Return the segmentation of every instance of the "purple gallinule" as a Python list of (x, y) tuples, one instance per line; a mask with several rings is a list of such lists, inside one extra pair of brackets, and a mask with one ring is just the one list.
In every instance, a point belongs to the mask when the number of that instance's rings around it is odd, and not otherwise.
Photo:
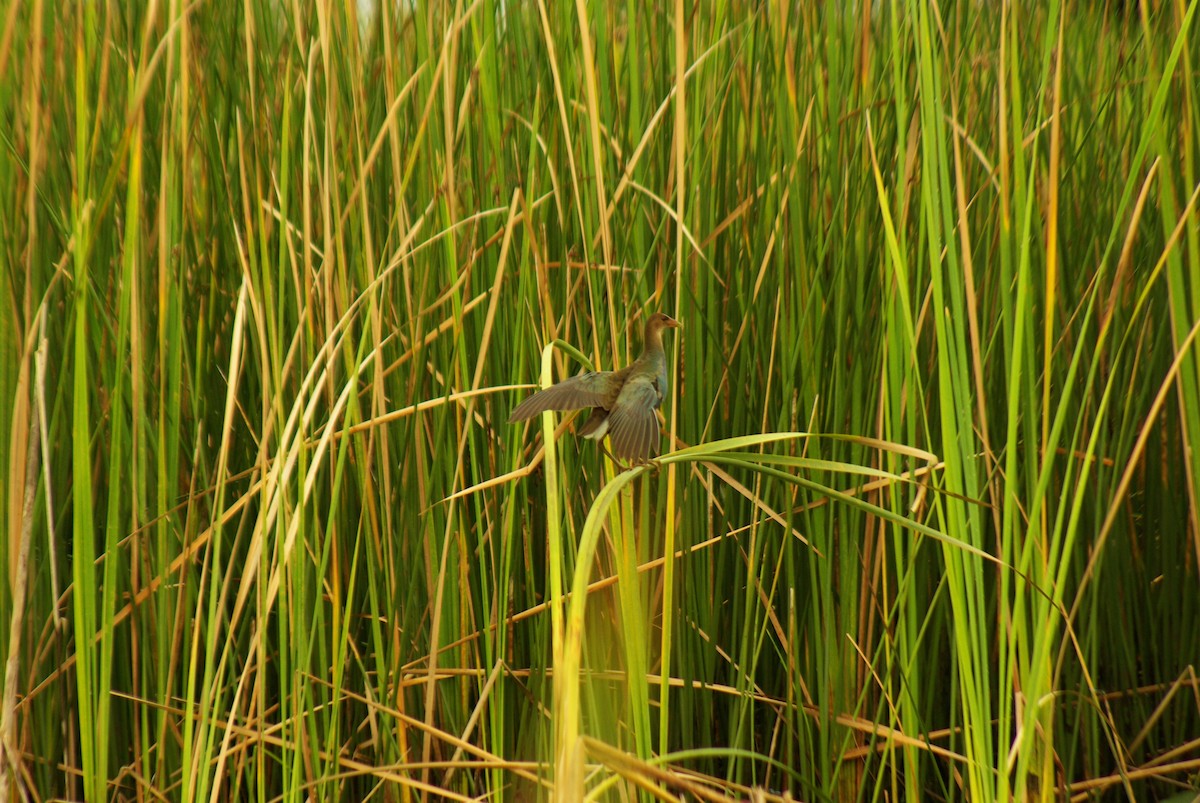
[(578, 432), (583, 436), (600, 442), (608, 434), (616, 458), (634, 463), (644, 462), (657, 454), (660, 438), (659, 426), (655, 412), (668, 392), (667, 362), (662, 340), (663, 329), (682, 327), (678, 321), (663, 313), (653, 313), (646, 322), (642, 354), (631, 364), (617, 371), (590, 371), (555, 384), (530, 396), (514, 409), (509, 418), (510, 423), (527, 419), (546, 411), (565, 411), (592, 407), (591, 415)]

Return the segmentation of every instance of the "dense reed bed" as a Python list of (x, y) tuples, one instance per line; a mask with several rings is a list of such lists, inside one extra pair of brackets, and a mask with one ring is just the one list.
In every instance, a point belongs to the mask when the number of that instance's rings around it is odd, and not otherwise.
[[(1117, 2), (639, 3), (482, 0), (378, 5), (320, 0), (6, 1), (0, 16), (0, 467), (6, 570), (0, 577), (0, 647), (5, 657), (0, 800), (877, 800), (1154, 799), (1195, 793), (1200, 772), (1200, 514), (1200, 429), (1197, 3)], [(659, 309), (685, 324), (667, 340), (672, 373), (660, 461), (622, 472), (560, 417), (510, 426), (508, 412), (538, 383), (631, 360), (647, 315)]]

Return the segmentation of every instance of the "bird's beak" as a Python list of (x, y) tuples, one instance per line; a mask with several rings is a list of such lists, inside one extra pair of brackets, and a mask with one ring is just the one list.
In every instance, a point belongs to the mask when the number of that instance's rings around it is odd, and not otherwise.
[(669, 317), (669, 323), (667, 324), (669, 328), (675, 328), (682, 329), (684, 325), (679, 321)]

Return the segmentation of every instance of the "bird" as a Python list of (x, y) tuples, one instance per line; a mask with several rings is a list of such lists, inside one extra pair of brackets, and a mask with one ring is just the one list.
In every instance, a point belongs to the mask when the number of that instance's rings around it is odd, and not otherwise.
[(565, 411), (592, 407), (591, 415), (579, 430), (579, 435), (599, 442), (603, 449), (603, 438), (608, 435), (615, 458), (633, 463), (644, 463), (657, 454), (660, 438), (658, 420), (655, 414), (669, 390), (667, 361), (662, 339), (664, 329), (682, 328), (682, 323), (658, 311), (646, 321), (642, 353), (634, 362), (617, 371), (588, 371), (539, 391), (523, 401), (510, 414), (509, 423), (525, 420), (545, 411)]

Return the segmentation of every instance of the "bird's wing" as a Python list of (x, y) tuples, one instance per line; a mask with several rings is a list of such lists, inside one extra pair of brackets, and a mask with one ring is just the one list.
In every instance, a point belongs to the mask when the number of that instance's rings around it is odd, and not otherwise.
[(588, 407), (611, 407), (615, 400), (613, 391), (620, 388), (618, 375), (624, 372), (602, 371), (604, 372), (587, 372), (563, 381), (536, 393), (526, 399), (511, 412), (509, 423), (524, 420), (549, 410), (573, 410)]
[(633, 462), (643, 462), (657, 454), (660, 438), (658, 421), (654, 411), (660, 400), (659, 391), (653, 376), (639, 375), (629, 378), (623, 387), (609, 417), (609, 433), (615, 457)]

